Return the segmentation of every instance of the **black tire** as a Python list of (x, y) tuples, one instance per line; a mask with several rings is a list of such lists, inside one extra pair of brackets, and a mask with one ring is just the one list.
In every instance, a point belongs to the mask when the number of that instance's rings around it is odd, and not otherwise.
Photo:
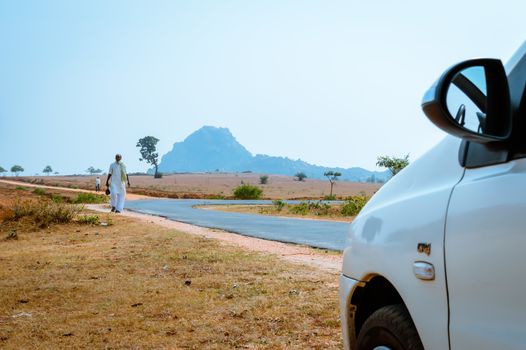
[(384, 306), (369, 316), (362, 327), (357, 338), (355, 346), (355, 350), (371, 350), (382, 346), (392, 350), (422, 350), (424, 349), (414, 324), (407, 310), (403, 304)]

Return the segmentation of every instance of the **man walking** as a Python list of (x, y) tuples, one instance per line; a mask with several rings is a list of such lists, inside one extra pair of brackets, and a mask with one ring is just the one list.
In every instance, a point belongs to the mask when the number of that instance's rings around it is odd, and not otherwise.
[[(124, 208), (125, 199), (126, 191), (126, 182), (129, 187), (130, 185), (129, 178), (124, 163), (121, 161), (122, 157), (120, 154), (116, 154), (115, 158), (115, 162), (111, 164), (106, 182), (106, 187), (109, 187), (110, 191), (110, 201), (112, 209), (110, 210), (113, 212), (120, 213)], [(110, 183), (110, 178), (111, 180), (111, 186)]]
[(101, 181), (99, 176), (97, 176), (96, 179), (96, 185), (95, 183), (96, 192), (99, 192), (100, 191), (100, 187)]

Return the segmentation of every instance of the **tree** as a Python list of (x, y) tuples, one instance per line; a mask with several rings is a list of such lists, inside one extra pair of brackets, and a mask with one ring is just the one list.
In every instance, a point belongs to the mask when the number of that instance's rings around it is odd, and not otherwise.
[(330, 183), (330, 197), (334, 196), (333, 195), (333, 188), (334, 184), (337, 180), (338, 177), (342, 175), (340, 172), (330, 171), (326, 172), (323, 174), (329, 179)]
[(49, 174), (53, 172), (52, 167), (49, 165), (48, 165), (43, 169), (43, 173), (46, 173), (49, 177)]
[(0, 174), (2, 174), (6, 172), (7, 172), (7, 170), (0, 166)]
[(138, 159), (141, 161), (145, 161), (155, 167), (155, 171), (154, 178), (160, 178), (158, 171), (158, 153), (156, 153), (156, 145), (160, 140), (152, 136), (146, 136), (138, 140), (136, 147), (140, 147), (140, 153), (142, 158)]
[(98, 174), (102, 173), (102, 170), (98, 168), (97, 169), (92, 166), (90, 166), (87, 170), (86, 168), (86, 172), (90, 173), (90, 175), (97, 174)]
[(304, 182), (307, 177), (307, 175), (303, 172), (299, 172), (295, 174), (295, 179), (296, 177), (297, 181)]
[(259, 179), (260, 180), (260, 184), (267, 184), (269, 176), (268, 178), (268, 175), (261, 175)]
[(20, 175), (18, 174), (24, 171), (24, 168), (22, 166), (18, 165), (13, 165), (15, 166), (12, 166), (10, 170), (11, 170), (11, 172), (15, 174), (16, 176)]
[(395, 175), (408, 165), (409, 165), (409, 155), (408, 153), (405, 157), (401, 158), (392, 157), (386, 156), (381, 156), (377, 157), (377, 161), (376, 165), (382, 167), (388, 168), (393, 176)]

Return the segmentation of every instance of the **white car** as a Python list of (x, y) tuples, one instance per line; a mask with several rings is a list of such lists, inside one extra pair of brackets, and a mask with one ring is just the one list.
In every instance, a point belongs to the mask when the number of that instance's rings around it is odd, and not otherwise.
[(463, 62), (448, 69), (425, 95), (422, 105), (424, 112), (431, 121), (450, 135), (427, 153), (395, 176), (375, 194), (351, 225), (348, 245), (345, 250), (340, 285), (340, 308), (345, 349), (370, 350), (402, 349), (455, 350), (465, 349), (526, 350), (526, 42), (505, 66), (497, 59), (476, 59)]

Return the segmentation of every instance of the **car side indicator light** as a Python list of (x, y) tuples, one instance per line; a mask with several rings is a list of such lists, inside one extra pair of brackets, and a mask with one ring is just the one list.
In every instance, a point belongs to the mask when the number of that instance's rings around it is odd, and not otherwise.
[(425, 280), (434, 280), (435, 278), (435, 270), (433, 264), (423, 261), (415, 261), (413, 264), (413, 270), (414, 274), (418, 279)]

